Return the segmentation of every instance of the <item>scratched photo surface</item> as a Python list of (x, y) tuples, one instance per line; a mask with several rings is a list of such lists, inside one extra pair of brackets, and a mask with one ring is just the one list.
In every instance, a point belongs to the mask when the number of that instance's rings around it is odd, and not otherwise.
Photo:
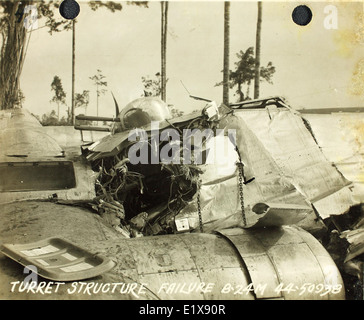
[[(234, 305), (222, 301), (271, 299), (294, 300), (362, 300), (364, 287), (364, 10), (363, 2), (347, 1), (330, 2), (216, 1), (0, 1), (0, 300), (87, 299), (140, 300), (132, 311), (139, 315), (163, 315), (169, 318), (177, 315), (210, 314), (229, 315)], [(191, 300), (186, 304), (167, 304), (171, 300)], [(164, 300), (165, 304), (154, 305), (152, 300)]]

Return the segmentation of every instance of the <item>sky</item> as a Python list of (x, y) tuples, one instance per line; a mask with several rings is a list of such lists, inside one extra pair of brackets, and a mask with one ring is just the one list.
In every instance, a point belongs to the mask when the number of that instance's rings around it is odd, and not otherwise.
[[(270, 2), (263, 2), (261, 57), (262, 67), (271, 61), (276, 69), (272, 84), (261, 82), (260, 97), (283, 96), (293, 108), (364, 107), (363, 92), (354, 94), (354, 77), (363, 72), (364, 44), (363, 2)], [(115, 111), (111, 91), (121, 107), (143, 95), (142, 76), (153, 77), (160, 69), (161, 62), (160, 45), (161, 25), (159, 1), (150, 1), (147, 8), (123, 4), (123, 11), (114, 13), (102, 8), (93, 12), (84, 1), (79, 1), (81, 8), (76, 25), (75, 92), (80, 93), (84, 90), (90, 90), (90, 103), (86, 111), (88, 115), (96, 115), (96, 88), (90, 78), (100, 68), (108, 84), (107, 91), (99, 100), (99, 115), (113, 116)], [(220, 104), (222, 100), (222, 87), (214, 85), (222, 80), (223, 58), (223, 30), (224, 4), (220, 1), (171, 1), (169, 5), (167, 49), (167, 103), (187, 113), (203, 107), (206, 103), (190, 99), (184, 85), (191, 94), (213, 100)], [(49, 35), (42, 19), (38, 19), (38, 30), (32, 31), (21, 78), (21, 87), (25, 96), (25, 102), (23, 106), (35, 114), (41, 115), (57, 109), (57, 105), (49, 102), (52, 98), (51, 83), (55, 75), (60, 77), (67, 95), (67, 104), (71, 107), (72, 31), (65, 31)], [(234, 70), (238, 52), (255, 45), (257, 10), (257, 2), (232, 1), (230, 23), (230, 69)], [(307, 4), (313, 12), (313, 20), (306, 26), (300, 26), (294, 23), (291, 17), (293, 9), (300, 4)], [(337, 29), (327, 29), (328, 16), (327, 5), (333, 5), (337, 10)], [(237, 102), (233, 88), (230, 92), (230, 102)], [(61, 116), (66, 114), (66, 107), (61, 107)], [(77, 108), (76, 114), (85, 112), (84, 108)], [(250, 90), (253, 95), (253, 85)]]

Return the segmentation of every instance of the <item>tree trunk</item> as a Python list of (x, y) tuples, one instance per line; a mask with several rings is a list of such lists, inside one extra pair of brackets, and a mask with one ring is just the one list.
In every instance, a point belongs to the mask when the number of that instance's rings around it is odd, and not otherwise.
[(259, 98), (260, 90), (260, 62), (261, 42), (261, 34), (262, 14), (262, 2), (260, 1), (259, 0), (257, 4), (258, 6), (257, 26), (256, 33), (256, 48), (255, 67), (255, 71), (254, 92), (254, 99), (258, 99)]
[(223, 103), (228, 106), (229, 104), (229, 64), (230, 42), (230, 2), (225, 0), (224, 5), (224, 41), (223, 74)]
[(73, 19), (72, 26), (72, 79), (71, 106), (71, 112), (70, 119), (71, 125), (74, 125), (74, 121), (75, 117), (74, 118), (75, 108), (75, 63), (75, 25), (76, 21), (74, 20)]
[[(97, 94), (97, 101), (96, 101), (97, 103), (96, 107), (97, 109), (96, 114), (98, 118), (99, 112), (99, 94), (100, 96), (99, 89), (98, 90), (99, 86), (97, 84), (97, 92), (96, 90)], [(98, 125), (98, 122), (97, 123)]]
[(166, 102), (166, 84), (167, 80), (166, 75), (166, 60), (167, 40), (167, 36), (168, 14), (168, 1), (161, 1), (161, 99)]
[(238, 90), (239, 98), (237, 102), (241, 102), (244, 101), (245, 97), (244, 99), (244, 93), (242, 91), (241, 82), (239, 82), (238, 85)]
[(12, 2), (9, 1), (5, 9), (6, 11), (7, 18), (2, 29), (3, 41), (0, 59), (0, 108), (1, 110), (13, 108), (17, 104), (20, 85), (20, 78), (21, 68), (25, 54), (26, 30), (23, 23), (24, 17), (18, 21), (18, 17), (16, 14), (22, 5), (21, 2), (16, 1)]

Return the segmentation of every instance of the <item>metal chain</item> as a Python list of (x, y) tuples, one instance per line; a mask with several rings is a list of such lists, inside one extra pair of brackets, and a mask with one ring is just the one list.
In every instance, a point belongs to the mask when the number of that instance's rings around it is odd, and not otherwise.
[(203, 230), (202, 213), (201, 210), (200, 193), (201, 185), (201, 181), (199, 180), (197, 184), (198, 191), (197, 198), (197, 204), (199, 220), (199, 225), (200, 231), (202, 234)]
[[(239, 172), (239, 194), (241, 207), (242, 215), (244, 226), (246, 226), (247, 225), (245, 211), (244, 199), (243, 190), (244, 170), (244, 166), (241, 160), (240, 154), (237, 148), (236, 148), (239, 158), (239, 162), (237, 162), (237, 164)], [(197, 206), (198, 210), (199, 222), (200, 232), (203, 232), (203, 227), (202, 216), (200, 199), (200, 195), (201, 181), (199, 180), (197, 184), (198, 189), (197, 200)]]
[(238, 177), (239, 183), (239, 194), (241, 207), (242, 215), (244, 226), (246, 226), (247, 225), (246, 220), (245, 210), (244, 201), (243, 189), (244, 171), (244, 165), (241, 159), (239, 151), (237, 147), (236, 146), (236, 150), (238, 154), (239, 158), (239, 162), (237, 162), (237, 164), (239, 172), (239, 179)]

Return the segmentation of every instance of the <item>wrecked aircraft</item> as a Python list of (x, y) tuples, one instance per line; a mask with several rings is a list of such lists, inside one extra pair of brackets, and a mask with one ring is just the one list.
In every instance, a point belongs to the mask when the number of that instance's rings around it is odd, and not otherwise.
[[(243, 227), (279, 225), (305, 223), (313, 230), (322, 226), (320, 220), (346, 212), (359, 202), (353, 199), (353, 186), (325, 157), (311, 132), (307, 122), (296, 112), (284, 104), (280, 97), (265, 100), (251, 101), (221, 113), (216, 112), (209, 115), (207, 110), (217, 108), (211, 104), (200, 114), (194, 114), (175, 119), (168, 119), (161, 111), (159, 118), (151, 116), (142, 122), (139, 115), (135, 116), (136, 122), (128, 127), (121, 118), (130, 111), (139, 110), (133, 105), (128, 105), (115, 123), (112, 134), (89, 146), (83, 146), (84, 154), (98, 175), (99, 196), (108, 198), (116, 207), (122, 202), (128, 220), (145, 211), (148, 222), (163, 214), (160, 206), (176, 206), (169, 209), (164, 208), (166, 215), (172, 214), (173, 226), (176, 219), (188, 219), (188, 230), (198, 229), (201, 220), (205, 229), (209, 231), (225, 227), (239, 226)], [(198, 143), (187, 145), (178, 141), (178, 152), (174, 152), (178, 157), (165, 162), (159, 157), (158, 162), (131, 164), (128, 156), (133, 145), (138, 144), (140, 151), (149, 144), (149, 154), (158, 154), (171, 141), (153, 140), (156, 130), (149, 124), (159, 119), (159, 128), (164, 129), (168, 128), (182, 133), (181, 138), (194, 138)], [(191, 149), (199, 155), (194, 158), (204, 158), (204, 163), (186, 163), (185, 149)], [(144, 142), (136, 142), (132, 128), (144, 128), (149, 136)], [(202, 144), (191, 129), (202, 129), (206, 141)], [(215, 156), (220, 153), (227, 154), (225, 162), (217, 162)], [(169, 227), (165, 225), (153, 228), (160, 231)], [(146, 103), (144, 99), (139, 99), (131, 104)], [(228, 135), (229, 130), (234, 130), (236, 136)], [(211, 129), (208, 137), (205, 133), (206, 128)], [(204, 208), (199, 211), (198, 205)], [(225, 148), (222, 153), (220, 146)], [(143, 111), (143, 104), (139, 109)]]
[[(3, 243), (36, 241), (53, 236), (63, 237), (93, 252), (101, 253), (113, 261), (116, 266), (101, 275), (97, 283), (136, 283), (147, 288), (140, 296), (134, 292), (94, 294), (93, 298), (138, 299), (344, 299), (346, 293), (343, 278), (345, 273), (351, 276), (350, 283), (362, 280), (359, 266), (355, 261), (364, 251), (347, 244), (361, 241), (346, 228), (334, 228), (338, 219), (349, 216), (360, 226), (360, 200), (356, 196), (355, 186), (324, 156), (307, 121), (277, 96), (269, 99), (254, 100), (226, 107), (209, 102), (201, 112), (171, 119), (167, 106), (157, 98), (141, 98), (130, 103), (114, 118), (106, 119), (113, 122), (112, 128), (97, 129), (111, 132), (100, 139), (81, 145), (82, 154), (68, 163), (67, 153), (57, 150), (49, 160), (42, 151), (35, 163), (24, 150), (13, 152), (21, 141), (15, 142), (4, 149), (2, 164), (6, 169), (1, 201), (5, 203), (2, 218), (7, 220), (1, 233)], [(26, 163), (37, 168), (54, 160), (63, 169), (73, 168), (74, 179), (64, 185), (42, 184), (42, 191), (37, 184), (24, 188), (23, 171), (11, 170)], [(68, 296), (72, 283), (66, 283), (55, 295), (60, 299), (88, 297), (91, 289)], [(6, 128), (11, 128), (16, 121), (25, 122), (26, 112), (22, 110), (8, 111)], [(0, 276), (1, 281), (21, 280), (19, 269)], [(14, 221), (13, 213), (37, 221), (22, 227)], [(36, 299), (43, 296), (35, 289), (30, 292), (17, 292), (18, 296), (27, 295)], [(67, 177), (63, 172), (51, 169), (52, 180)], [(7, 270), (15, 265), (2, 256), (0, 262)], [(13, 295), (10, 285), (2, 289), (2, 298)], [(96, 127), (76, 126), (83, 134)], [(228, 155), (223, 162), (216, 161), (221, 153)], [(28, 126), (17, 126), (27, 136)], [(1, 144), (9, 142), (3, 130)], [(143, 160), (143, 154), (147, 156), (148, 164), (132, 160)], [(94, 283), (93, 278), (84, 282)], [(30, 182), (36, 176), (29, 176)], [(204, 133), (201, 137), (194, 133)]]

